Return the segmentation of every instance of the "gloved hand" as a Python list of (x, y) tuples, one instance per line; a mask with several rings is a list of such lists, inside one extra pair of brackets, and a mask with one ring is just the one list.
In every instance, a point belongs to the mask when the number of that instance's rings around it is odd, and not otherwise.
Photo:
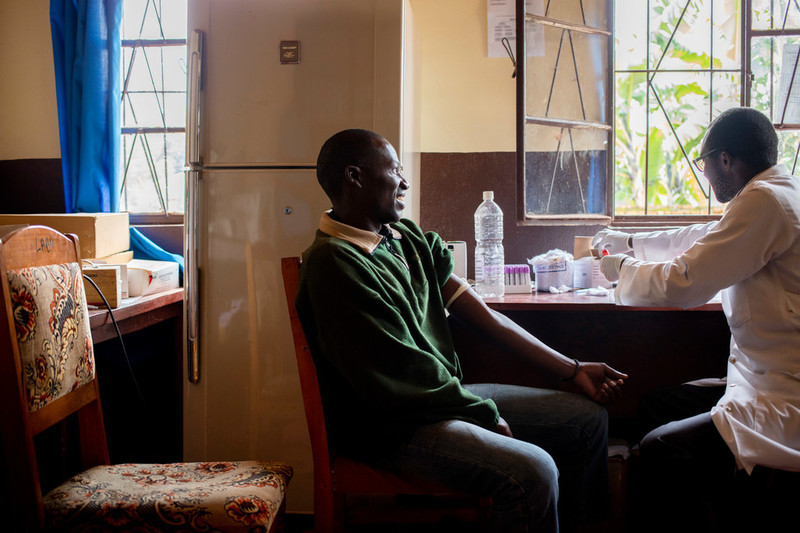
[(618, 280), (621, 267), (625, 261), (630, 256), (623, 254), (613, 254), (601, 258), (599, 267), (601, 272), (610, 283)]
[(632, 250), (631, 243), (632, 234), (606, 228), (597, 233), (592, 240), (592, 247), (600, 250), (604, 249), (608, 250), (610, 254), (618, 254), (627, 252)]

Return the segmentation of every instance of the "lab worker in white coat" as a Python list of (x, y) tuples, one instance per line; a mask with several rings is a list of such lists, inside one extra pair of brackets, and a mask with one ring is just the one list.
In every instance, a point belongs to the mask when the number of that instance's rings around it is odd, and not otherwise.
[(594, 236), (594, 245), (612, 253), (601, 260), (601, 269), (609, 280), (618, 282), (614, 297), (620, 305), (693, 307), (703, 304), (719, 292), (732, 336), (728, 358), (726, 391), (709, 412), (662, 426), (645, 436), (641, 445), (642, 464), (660, 476), (660, 505), (676, 510), (708, 489), (717, 492), (738, 467), (751, 474), (756, 466), (800, 473), (800, 182), (777, 162), (777, 136), (770, 119), (752, 108), (728, 109), (711, 123), (695, 163), (704, 173), (720, 203), (729, 202), (720, 220), (673, 230), (630, 234), (606, 229)]

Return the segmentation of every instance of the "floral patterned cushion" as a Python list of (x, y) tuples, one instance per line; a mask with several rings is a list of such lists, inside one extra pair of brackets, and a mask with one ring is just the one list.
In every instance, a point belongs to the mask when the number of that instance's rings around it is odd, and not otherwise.
[(127, 530), (160, 531), (268, 531), (283, 501), (286, 488), (293, 474), (291, 466), (275, 462), (248, 461), (162, 464), (129, 464), (96, 467), (71, 478), (44, 497), (48, 526), (67, 531)]
[(93, 347), (81, 273), (78, 263), (68, 263), (29, 268), (7, 272), (16, 331), (29, 410), (34, 411), (94, 378), (95, 371)]

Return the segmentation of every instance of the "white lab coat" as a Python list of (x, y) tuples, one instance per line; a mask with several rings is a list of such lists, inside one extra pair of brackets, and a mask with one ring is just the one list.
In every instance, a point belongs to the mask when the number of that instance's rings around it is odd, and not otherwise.
[(750, 472), (756, 464), (791, 471), (800, 471), (800, 183), (782, 164), (756, 175), (727, 206), (721, 220), (674, 230), (635, 234), (632, 243), (636, 260), (625, 260), (614, 298), (621, 305), (694, 307), (703, 304), (721, 290), (722, 306), (732, 333), (725, 394), (711, 412), (716, 427), (736, 457), (738, 465)]

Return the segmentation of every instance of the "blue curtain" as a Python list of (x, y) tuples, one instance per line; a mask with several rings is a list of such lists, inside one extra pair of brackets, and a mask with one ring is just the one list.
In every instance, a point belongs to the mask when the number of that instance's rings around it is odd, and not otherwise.
[(50, 9), (54, 59), (66, 212), (119, 212), (120, 164), (120, 26), (122, 12), (122, 0), (51, 0)]

